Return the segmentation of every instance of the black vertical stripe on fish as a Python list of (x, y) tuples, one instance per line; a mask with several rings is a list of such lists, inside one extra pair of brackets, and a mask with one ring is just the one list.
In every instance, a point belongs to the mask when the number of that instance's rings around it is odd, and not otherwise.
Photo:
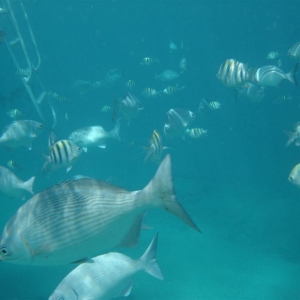
[(61, 150), (58, 142), (55, 146), (57, 154), (58, 154), (59, 158), (59, 163), (62, 164), (62, 155)]
[(63, 146), (64, 151), (66, 160), (66, 162), (69, 162), (69, 152), (73, 151), (71, 149), (70, 143), (68, 142), (66, 143), (65, 141), (61, 141), (61, 142)]
[(57, 159), (54, 147), (52, 147), (52, 160), (56, 165), (57, 163)]

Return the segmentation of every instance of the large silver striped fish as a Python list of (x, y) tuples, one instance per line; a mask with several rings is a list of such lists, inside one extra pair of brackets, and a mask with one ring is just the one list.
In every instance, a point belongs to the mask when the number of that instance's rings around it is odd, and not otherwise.
[(87, 261), (91, 258), (120, 245), (127, 246), (137, 241), (144, 212), (151, 208), (160, 207), (174, 214), (196, 230), (200, 231), (177, 200), (173, 188), (170, 157), (168, 154), (160, 165), (154, 177), (144, 189), (132, 192), (99, 180), (88, 178), (65, 182), (51, 187), (37, 194), (21, 207), (5, 226), (0, 242), (0, 260), (14, 263), (40, 265), (57, 265), (75, 262)]

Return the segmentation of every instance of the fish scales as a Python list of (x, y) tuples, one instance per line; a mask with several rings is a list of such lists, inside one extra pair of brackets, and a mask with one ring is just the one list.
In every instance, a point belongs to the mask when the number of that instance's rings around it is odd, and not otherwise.
[[(32, 202), (27, 202), (29, 205), (23, 209), (30, 212), (27, 216), (24, 216), (24, 221), (21, 227), (26, 226), (26, 223), (34, 220), (34, 225), (38, 220), (38, 226), (35, 225), (34, 232), (27, 232), (33, 245), (42, 245), (47, 244), (48, 250), (52, 251), (53, 257), (58, 246), (62, 252), (71, 242), (76, 248), (76, 245), (88, 240), (94, 236), (97, 229), (105, 224), (105, 230), (107, 231), (112, 218), (116, 215), (115, 207), (118, 207), (119, 212), (126, 213), (126, 208), (132, 201), (132, 194), (123, 190), (115, 190), (115, 187), (102, 182), (90, 179), (81, 179), (64, 185), (62, 190), (58, 185), (56, 190), (50, 189), (46, 190)], [(113, 246), (115, 244), (110, 232), (106, 232), (106, 237), (110, 237)], [(124, 228), (120, 228), (120, 231), (126, 231), (126, 227), (123, 223)], [(39, 249), (31, 249), (34, 253), (38, 253)], [(101, 188), (106, 188), (103, 194)], [(116, 200), (115, 192), (119, 194)], [(127, 224), (128, 230), (131, 224)], [(117, 240), (121, 243), (121, 238)], [(113, 247), (108, 244), (108, 248)]]
[(137, 218), (150, 208), (159, 207), (163, 208), (177, 216), (196, 230), (200, 231), (178, 202), (174, 193), (172, 184), (170, 159), (168, 155), (160, 166), (154, 178), (143, 190), (131, 192), (104, 182), (89, 178), (85, 178), (56, 185), (41, 192), (33, 197), (19, 209), (15, 215), (7, 224), (2, 235), (0, 246), (0, 259), (22, 264), (49, 265), (56, 265), (70, 263), (86, 259), (117, 246), (126, 238)]

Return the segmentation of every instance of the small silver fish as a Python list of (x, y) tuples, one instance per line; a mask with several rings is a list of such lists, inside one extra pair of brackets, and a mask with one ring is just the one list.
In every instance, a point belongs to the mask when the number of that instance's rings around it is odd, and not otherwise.
[(238, 97), (243, 96), (244, 96), (250, 100), (254, 101), (255, 102), (260, 102), (264, 97), (266, 88), (250, 83), (245, 83), (241, 88), (237, 89)]
[(124, 122), (128, 124), (134, 119), (138, 117), (139, 114), (142, 109), (141, 104), (137, 97), (130, 93), (126, 93), (125, 96), (122, 101), (120, 101), (116, 98), (113, 100), (115, 101), (113, 117), (113, 121), (116, 121), (119, 114), (121, 114), (121, 117)]
[(295, 166), (294, 167), (289, 175), (288, 179), (289, 181), (290, 182), (299, 188), (300, 188), (300, 164), (298, 164)]
[(179, 77), (180, 75), (176, 72), (172, 70), (168, 70), (170, 69), (164, 71), (158, 75), (155, 76), (156, 81), (157, 80), (164, 81), (171, 81)]
[(107, 106), (103, 106), (101, 110), (101, 112), (109, 112), (111, 109), (111, 107), (106, 105)]
[(18, 120), (20, 121), (15, 121), (4, 128), (3, 134), (0, 138), (0, 145), (5, 146), (10, 148), (14, 148), (26, 146), (30, 151), (32, 147), (32, 143), (43, 130), (44, 128), (43, 124), (32, 120)]
[(121, 70), (114, 68), (109, 70), (105, 77), (105, 82), (108, 83), (113, 83), (117, 81), (122, 77), (122, 73)]
[(22, 115), (22, 112), (20, 110), (16, 109), (13, 109), (9, 110), (6, 114), (11, 118), (16, 119)]
[(0, 237), (0, 261), (19, 264), (42, 265), (58, 265), (91, 261), (92, 258), (119, 245), (126, 246), (131, 246), (137, 243), (142, 221), (145, 212), (151, 208), (161, 208), (175, 215), (194, 229), (201, 232), (177, 200), (172, 182), (170, 157), (168, 154), (160, 165), (154, 177), (144, 189), (131, 192), (103, 181), (89, 178), (83, 178), (78, 180), (64, 182), (44, 190), (34, 196), (22, 206), (18, 210), (15, 214), (7, 223)]
[(188, 69), (188, 65), (186, 57), (186, 55), (185, 55), (180, 59), (179, 66), (180, 70), (181, 68), (181, 73), (182, 73)]
[(288, 140), (285, 146), (286, 147), (290, 145), (291, 143), (295, 142), (295, 145), (298, 146), (300, 145), (300, 122), (297, 122), (294, 126), (294, 132), (292, 132), (284, 130), (284, 133), (288, 136)]
[(266, 58), (269, 60), (273, 60), (277, 58), (278, 56), (279, 58), (279, 52), (277, 51), (273, 51), (269, 53), (268, 54)]
[(216, 101), (213, 101), (208, 104), (208, 108), (211, 110), (216, 110), (221, 108), (221, 104), (220, 103)]
[(106, 144), (108, 139), (114, 139), (120, 141), (119, 130), (120, 132), (120, 123), (118, 122), (112, 130), (108, 132), (104, 130), (104, 128), (100, 126), (92, 126), (79, 129), (71, 133), (69, 137), (69, 140), (73, 141), (74, 143), (80, 147), (82, 147), (85, 152), (86, 152), (88, 147), (95, 147), (106, 148)]
[(175, 43), (171, 42), (169, 44), (170, 53), (171, 53), (177, 50), (177, 47)]
[(91, 299), (104, 300), (129, 296), (131, 291), (134, 279), (137, 273), (144, 271), (157, 278), (163, 280), (164, 278), (156, 261), (157, 233), (151, 243), (143, 255), (138, 260), (132, 260), (131, 258), (120, 253), (112, 252), (92, 258), (93, 263), (82, 263), (67, 275), (61, 282), (50, 297), (49, 300), (66, 299)]
[(184, 138), (185, 140), (185, 132), (190, 123), (195, 119), (195, 114), (192, 112), (188, 110), (179, 108), (174, 108), (176, 109), (171, 109), (166, 113), (167, 117), (167, 120), (164, 126), (164, 132), (167, 138), (170, 139), (177, 136), (181, 136), (183, 140)]
[(2, 166), (0, 166), (0, 191), (10, 197), (20, 198), (25, 201), (25, 192), (29, 192), (32, 196), (34, 194), (33, 191), (33, 185), (35, 178), (35, 176), (29, 179), (28, 181), (24, 182), (19, 179), (13, 172), (6, 168)]
[(292, 70), (288, 73), (284, 73), (281, 69), (276, 66), (272, 66), (272, 65), (262, 67), (253, 72), (252, 76), (251, 77), (255, 84), (266, 87), (268, 86), (279, 87), (283, 82), (283, 81), (287, 80), (294, 84), (295, 85), (297, 85), (296, 73), (297, 73), (299, 63), (297, 63)]

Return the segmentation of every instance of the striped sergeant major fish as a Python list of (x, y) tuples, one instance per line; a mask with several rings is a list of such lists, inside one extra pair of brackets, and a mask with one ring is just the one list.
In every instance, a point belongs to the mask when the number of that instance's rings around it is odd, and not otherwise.
[(229, 87), (236, 88), (241, 86), (246, 82), (248, 81), (248, 69), (246, 64), (240, 62), (233, 59), (227, 59), (226, 61), (222, 63), (217, 74), (217, 76), (225, 85)]
[(167, 155), (160, 165), (153, 179), (141, 190), (129, 191), (109, 183), (90, 178), (84, 178), (55, 185), (38, 193), (23, 205), (7, 223), (0, 238), (0, 263), (2, 261), (19, 264), (42, 265), (60, 265), (72, 263), (93, 262), (92, 258), (118, 246), (126, 247), (136, 245), (139, 235), (144, 214), (148, 210), (154, 208), (161, 208), (173, 214), (197, 231), (201, 232), (196, 225), (178, 201), (174, 191), (171, 173), (171, 164), (170, 155)]
[(50, 155), (48, 156), (44, 155), (44, 157), (46, 161), (42, 169), (42, 171), (47, 170), (50, 172), (62, 167), (66, 167), (68, 172), (70, 171), (73, 165), (78, 158), (82, 153), (82, 148), (78, 147), (73, 141), (67, 140), (60, 140), (52, 145), (50, 148)]
[(143, 148), (146, 152), (146, 156), (144, 160), (144, 164), (151, 156), (151, 160), (154, 162), (158, 163), (160, 162), (163, 150), (167, 149), (167, 147), (164, 147), (160, 133), (156, 130), (154, 130), (151, 138), (149, 141), (149, 147), (143, 147)]

